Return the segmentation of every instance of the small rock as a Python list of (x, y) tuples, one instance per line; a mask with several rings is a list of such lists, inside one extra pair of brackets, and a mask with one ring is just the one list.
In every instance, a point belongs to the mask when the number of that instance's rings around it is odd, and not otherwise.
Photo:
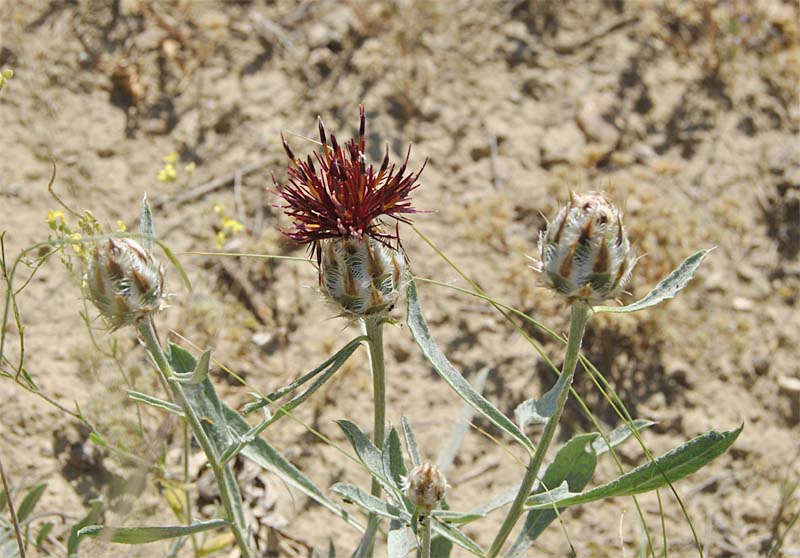
[(751, 311), (754, 307), (753, 301), (747, 298), (743, 297), (734, 297), (732, 300), (732, 305), (735, 310), (740, 311), (747, 312)]
[(778, 384), (781, 389), (782, 390), (788, 393), (800, 393), (800, 379), (792, 377), (786, 376), (780, 376), (778, 379)]
[(586, 143), (583, 135), (577, 126), (574, 122), (568, 122), (561, 125), (547, 129), (542, 139), (541, 150), (541, 159), (543, 164), (548, 165), (559, 163), (576, 163), (580, 161)]

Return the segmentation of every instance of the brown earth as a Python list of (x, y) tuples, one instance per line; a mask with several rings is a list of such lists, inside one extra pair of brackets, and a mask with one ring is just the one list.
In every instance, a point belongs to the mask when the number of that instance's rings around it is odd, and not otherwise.
[[(46, 188), (55, 161), (55, 190), (70, 207), (90, 209), (103, 223), (135, 225), (142, 193), (155, 202), (157, 233), (176, 253), (214, 251), (221, 222), (216, 205), (245, 225), (245, 231), (226, 238), (227, 251), (303, 255), (274, 230), (281, 218), (267, 189), (286, 176), (279, 132), (283, 129), (298, 155), (312, 152), (318, 114), (341, 139), (355, 132), (360, 102), (368, 109), (368, 156), (378, 161), (385, 143), (398, 161), (411, 141), (411, 168), (428, 161), (416, 199), (418, 228), (493, 296), (564, 332), (565, 305), (543, 289), (529, 265), (540, 229), (571, 190), (603, 189), (621, 204), (640, 260), (630, 290), (638, 298), (695, 249), (716, 246), (697, 278), (677, 300), (640, 314), (594, 319), (584, 348), (635, 416), (659, 421), (643, 438), (656, 455), (710, 428), (745, 430), (731, 451), (676, 487), (709, 557), (764, 556), (799, 508), (789, 488), (800, 479), (797, 430), (800, 413), (797, 298), (800, 293), (800, 7), (796, 1), (457, 1), (333, 2), (22, 0), (0, 4), (0, 66), (17, 72), (0, 95), (0, 221), (7, 256), (48, 237), (47, 211), (58, 207)], [(0, 456), (15, 487), (49, 484), (37, 511), (58, 513), (53, 538), (62, 543), (91, 497), (105, 495), (105, 522), (120, 525), (175, 523), (157, 479), (181, 479), (181, 434), (156, 411), (137, 409), (125, 396), (128, 380), (138, 391), (160, 392), (132, 330), (109, 334), (93, 319), (94, 340), (103, 348), (117, 343), (118, 363), (98, 353), (83, 322), (79, 281), (52, 257), (17, 298), (25, 328), (25, 366), (48, 398), (83, 415), (113, 445), (123, 445), (155, 464), (165, 450), (166, 468), (133, 467), (86, 440), (87, 432), (64, 412), (6, 379), (0, 382)], [(217, 359), (265, 394), (312, 368), (357, 333), (320, 300), (312, 264), (182, 254), (194, 291), (183, 289), (174, 268), (168, 271), (171, 307), (159, 320), (162, 335), (171, 329), (200, 347), (212, 346)], [(486, 395), (510, 416), (518, 403), (547, 389), (554, 377), (535, 350), (485, 302), (427, 283), (419, 288), (432, 331), (454, 364), (469, 377), (489, 365)], [(360, 351), (324, 389), (265, 436), (323, 488), (344, 479), (367, 487), (367, 477), (332, 445), (350, 451), (333, 419), (347, 418), (367, 429), (371, 422), (371, 388), (365, 356)], [(402, 413), (414, 423), (424, 455), (435, 460), (462, 404), (421, 358), (405, 326), (387, 330), (389, 420), (397, 426)], [(277, 535), (271, 543), (278, 555), (305, 555), (333, 540), (341, 556), (350, 554), (358, 534), (272, 476), (244, 469), (240, 474), (250, 506)], [(536, 556), (567, 556), (570, 540), (578, 557), (637, 556), (644, 540), (632, 501), (621, 499), (568, 510), (538, 542)], [(523, 468), (481, 432), (499, 434), (478, 420), (449, 474), (451, 506), (464, 511), (520, 479)], [(465, 287), (465, 283), (409, 227), (400, 228), (414, 273)], [(697, 556), (689, 525), (671, 492), (661, 492), (670, 557)], [(609, 430), (621, 421), (584, 372), (575, 385), (598, 420)], [(127, 547), (87, 540), (81, 556), (163, 556), (168, 546)], [(663, 547), (658, 499), (653, 493), (639, 499), (657, 551)], [(217, 366), (213, 377), (230, 404), (245, 404), (249, 391)], [(559, 440), (593, 427), (576, 403), (570, 400)], [(499, 522), (497, 513), (465, 530), (486, 545)], [(155, 177), (170, 152), (178, 153), (177, 180), (166, 184)], [(642, 462), (642, 450), (630, 442), (619, 450), (626, 469)], [(800, 531), (790, 530), (779, 555), (800, 556)], [(198, 482), (203, 513), (213, 514), (213, 491), (202, 476)], [(564, 349), (525, 326), (557, 363)], [(17, 330), (11, 325), (5, 345), (12, 363), (19, 357)], [(597, 473), (598, 483), (616, 475), (608, 458)], [(219, 178), (218, 186), (205, 194), (194, 187)], [(193, 477), (203, 468), (198, 454), (190, 463)], [(498, 442), (521, 458), (510, 438)]]

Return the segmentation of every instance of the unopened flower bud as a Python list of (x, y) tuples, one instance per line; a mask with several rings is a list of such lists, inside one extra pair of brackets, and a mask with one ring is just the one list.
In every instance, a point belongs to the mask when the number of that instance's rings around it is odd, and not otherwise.
[(405, 481), (404, 488), (407, 498), (422, 512), (429, 512), (435, 508), (444, 497), (447, 485), (445, 477), (437, 465), (429, 463), (424, 463), (412, 469)]
[(164, 268), (151, 253), (135, 240), (130, 238), (107, 238), (96, 243), (94, 251), (90, 256), (86, 279), (86, 290), (88, 297), (98, 309), (107, 322), (112, 331), (124, 326), (134, 324), (142, 318), (156, 312), (161, 308), (164, 291)]
[(548, 286), (572, 301), (597, 302), (617, 296), (628, 281), (636, 261), (623, 227), (621, 212), (600, 193), (590, 192), (582, 195), (571, 193), (568, 205), (560, 209), (558, 215), (540, 235), (539, 244), (541, 262), (540, 269)]
[(363, 317), (387, 314), (400, 295), (405, 281), (405, 263), (402, 253), (369, 236), (360, 239), (350, 238), (336, 238), (321, 240), (319, 246), (319, 273), (320, 287), (324, 295), (342, 309), (344, 314), (356, 317)]

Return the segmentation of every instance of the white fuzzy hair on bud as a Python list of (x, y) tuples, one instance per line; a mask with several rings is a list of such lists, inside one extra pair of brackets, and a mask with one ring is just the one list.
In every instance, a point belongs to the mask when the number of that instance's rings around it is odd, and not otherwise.
[(405, 263), (401, 252), (390, 247), (371, 237), (362, 239), (342, 238), (327, 239), (320, 242), (319, 251), (319, 276), (320, 288), (326, 298), (340, 308), (345, 316), (357, 317), (380, 316), (388, 313), (399, 297), (406, 282)]
[(124, 326), (135, 324), (142, 318), (155, 313), (161, 309), (164, 290), (164, 268), (155, 258), (152, 253), (135, 240), (130, 238), (108, 238), (96, 242), (94, 252), (90, 255), (85, 281), (87, 296), (98, 309), (107, 322), (112, 331)]
[(618, 296), (628, 281), (636, 262), (629, 240), (623, 228), (621, 212), (607, 200), (603, 193), (591, 192), (585, 194), (570, 193), (570, 202), (560, 209), (556, 217), (540, 235), (539, 241), (540, 261), (539, 268), (547, 285), (571, 301), (579, 300), (591, 303)]
[(447, 486), (446, 478), (437, 465), (429, 463), (424, 463), (413, 468), (404, 480), (403, 488), (408, 499), (422, 512), (427, 513), (432, 510), (443, 500)]

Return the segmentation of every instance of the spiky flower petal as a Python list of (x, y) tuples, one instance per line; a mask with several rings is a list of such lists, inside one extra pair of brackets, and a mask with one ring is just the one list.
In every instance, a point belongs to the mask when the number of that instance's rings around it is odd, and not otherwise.
[(396, 234), (389, 233), (382, 228), (381, 217), (385, 216), (408, 223), (406, 215), (416, 212), (409, 199), (410, 193), (419, 186), (418, 180), (424, 166), (415, 173), (407, 173), (410, 145), (405, 159), (398, 170), (390, 162), (388, 148), (379, 169), (367, 164), (365, 158), (365, 137), (366, 117), (363, 105), (360, 109), (360, 125), (358, 138), (351, 139), (343, 145), (339, 144), (335, 136), (330, 135), (330, 143), (321, 119), (318, 126), (322, 151), (304, 159), (297, 158), (282, 135), (284, 149), (291, 160), (288, 183), (282, 187), (276, 182), (277, 191), (284, 201), (283, 209), (293, 222), (293, 228), (283, 233), (297, 243), (313, 243), (313, 249), (318, 252), (320, 241), (332, 238), (345, 238), (362, 239), (368, 236), (390, 245), (398, 241)]
[(403, 488), (408, 499), (417, 507), (420, 512), (427, 513), (434, 509), (443, 500), (447, 485), (445, 477), (437, 465), (429, 463), (424, 463), (417, 466), (411, 470), (404, 482)]
[(152, 253), (135, 240), (130, 238), (107, 238), (96, 243), (94, 251), (89, 257), (89, 262), (86, 278), (86, 292), (88, 297), (98, 309), (107, 322), (112, 331), (124, 326), (134, 324), (143, 318), (160, 311), (164, 289), (164, 268), (155, 258)]
[(388, 313), (402, 292), (406, 278), (404, 257), (401, 252), (383, 244), (379, 241), (368, 236), (361, 239), (349, 238), (334, 238), (321, 241), (319, 247), (319, 277), (321, 290), (326, 297), (340, 308), (343, 314), (355, 317), (379, 316)]
[(541, 270), (547, 285), (571, 301), (580, 300), (593, 303), (617, 296), (629, 279), (636, 261), (623, 227), (621, 212), (606, 199), (603, 193), (590, 192), (585, 194), (570, 194), (569, 204), (562, 207), (556, 217), (540, 235), (539, 243)]

